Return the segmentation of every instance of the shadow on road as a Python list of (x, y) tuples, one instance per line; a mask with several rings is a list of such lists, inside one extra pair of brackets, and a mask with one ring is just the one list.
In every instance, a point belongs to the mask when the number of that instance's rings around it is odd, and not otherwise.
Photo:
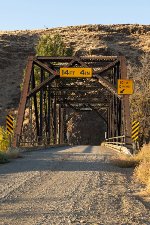
[(67, 152), (67, 149), (71, 149), (70, 147), (66, 148), (66, 147), (59, 149), (61, 148), (49, 150), (43, 150), (32, 152), (26, 152), (23, 154), (25, 158), (15, 160), (8, 164), (2, 165), (0, 167), (0, 175), (2, 176), (6, 174), (18, 173), (23, 172), (37, 171), (41, 172), (42, 171), (51, 171), (49, 172), (56, 171), (103, 171), (121, 173), (129, 173), (129, 171), (133, 171), (132, 169), (126, 168), (121, 169), (109, 163), (109, 159), (111, 156), (111, 152), (105, 152), (102, 154), (88, 154), (92, 152), (92, 150), (93, 146), (84, 146), (86, 147), (81, 147), (83, 148), (81, 152), (77, 152), (75, 147), (71, 147), (74, 148), (72, 152)]

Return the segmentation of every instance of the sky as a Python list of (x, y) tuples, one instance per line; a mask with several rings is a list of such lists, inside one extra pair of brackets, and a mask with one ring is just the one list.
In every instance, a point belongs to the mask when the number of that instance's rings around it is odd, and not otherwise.
[(147, 25), (150, 24), (150, 0), (74, 0), (76, 1), (68, 0), (0, 0), (0, 30), (16, 30), (37, 29), (41, 29), (48, 28), (69, 26), (91, 24), (143, 24)]

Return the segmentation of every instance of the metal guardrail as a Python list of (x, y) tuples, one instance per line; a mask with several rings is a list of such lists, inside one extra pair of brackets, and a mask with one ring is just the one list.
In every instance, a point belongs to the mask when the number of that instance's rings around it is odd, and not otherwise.
[(125, 144), (125, 135), (121, 136), (113, 137), (106, 139), (105, 138), (105, 143), (109, 144), (113, 144), (121, 146), (125, 146), (126, 142)]
[(125, 140), (127, 136), (123, 135), (123, 136), (112, 137), (107, 139), (105, 139), (104, 143), (107, 147), (111, 148), (120, 152), (122, 152), (126, 154), (131, 155), (133, 154), (133, 150), (131, 148), (127, 147), (127, 145), (125, 141)]

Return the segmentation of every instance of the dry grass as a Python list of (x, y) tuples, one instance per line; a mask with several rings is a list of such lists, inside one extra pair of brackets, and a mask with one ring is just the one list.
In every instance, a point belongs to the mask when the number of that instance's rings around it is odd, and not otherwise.
[(144, 195), (150, 195), (150, 143), (149, 145), (145, 145), (138, 154), (132, 156), (124, 155), (119, 155), (116, 157), (111, 159), (111, 163), (122, 168), (124, 168), (135, 167), (133, 175), (135, 181), (137, 181), (143, 184), (145, 184), (146, 188), (144, 193), (146, 194)]
[(8, 150), (4, 152), (5, 151), (0, 151), (0, 164), (6, 163), (11, 161), (11, 159), (23, 158), (21, 157), (23, 157), (19, 151), (19, 149), (9, 148)]
[(132, 156), (128, 155), (121, 154), (117, 156), (112, 158), (111, 161), (114, 165), (116, 165), (120, 167), (127, 167), (125, 168), (131, 167), (135, 167), (139, 166), (140, 167), (141, 163), (143, 166), (143, 164), (145, 165), (146, 163), (150, 163), (150, 145), (145, 145), (138, 154)]
[(144, 161), (142, 160), (147, 161), (149, 161), (150, 163), (150, 144), (146, 145), (145, 145), (137, 155), (135, 155), (135, 158), (140, 161)]
[(7, 154), (1, 151), (0, 152), (0, 164), (8, 163), (9, 162), (9, 158), (8, 158)]
[(22, 157), (22, 156), (18, 149), (15, 149), (12, 148), (8, 149), (8, 151), (6, 153), (9, 159), (23, 158)]
[[(142, 150), (138, 153), (137, 157), (140, 161), (140, 162), (139, 166), (136, 167), (134, 171), (133, 177), (135, 181), (139, 182), (145, 185), (145, 189), (140, 192), (139, 195), (139, 196), (144, 197), (145, 200), (149, 202), (150, 202), (150, 197), (149, 199), (150, 193), (150, 143), (149, 145), (145, 145)], [(146, 196), (146, 200), (145, 198)]]
[(118, 157), (114, 157), (110, 160), (112, 164), (113, 164), (119, 167), (124, 168), (128, 168), (137, 166), (139, 163), (140, 162), (136, 160), (134, 156), (125, 155), (121, 154), (121, 155), (116, 156)]
[(150, 194), (150, 143), (149, 145), (145, 145), (142, 149), (137, 155), (136, 157), (137, 157), (140, 162), (139, 166), (136, 167), (134, 171), (134, 178), (135, 180), (140, 182), (146, 185), (146, 192)]

